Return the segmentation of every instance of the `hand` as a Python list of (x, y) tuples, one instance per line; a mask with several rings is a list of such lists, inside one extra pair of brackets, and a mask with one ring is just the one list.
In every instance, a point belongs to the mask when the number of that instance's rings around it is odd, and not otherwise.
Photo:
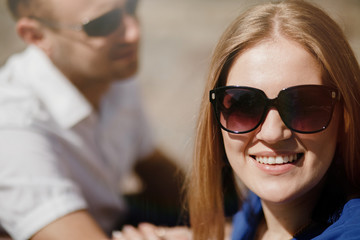
[(113, 232), (112, 240), (191, 240), (191, 230), (187, 227), (161, 227), (157, 226), (147, 223), (141, 223), (137, 228), (130, 226), (124, 226), (123, 231), (117, 231)]

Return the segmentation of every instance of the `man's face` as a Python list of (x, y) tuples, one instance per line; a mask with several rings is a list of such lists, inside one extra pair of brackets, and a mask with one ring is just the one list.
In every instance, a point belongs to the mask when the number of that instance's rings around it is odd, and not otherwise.
[(55, 30), (51, 29), (47, 29), (47, 36), (51, 46), (48, 52), (49, 57), (58, 68), (73, 82), (80, 87), (94, 83), (126, 78), (132, 75), (136, 72), (138, 63), (138, 48), (140, 36), (139, 25), (136, 16), (126, 12), (125, 4), (135, 0), (50, 0), (51, 7), (56, 10), (54, 13), (54, 18), (57, 23), (65, 26), (74, 25), (80, 25), (84, 22), (95, 19), (117, 8), (123, 8), (122, 17), (119, 21), (119, 25), (114, 31), (107, 35), (103, 36), (89, 36), (83, 31), (77, 31), (63, 27)]

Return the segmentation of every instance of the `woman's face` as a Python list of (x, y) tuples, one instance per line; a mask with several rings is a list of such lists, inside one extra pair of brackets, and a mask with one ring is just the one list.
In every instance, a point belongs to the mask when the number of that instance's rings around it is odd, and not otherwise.
[[(237, 175), (247, 187), (258, 195), (261, 199), (275, 203), (286, 203), (304, 196), (317, 186), (327, 171), (332, 161), (336, 146), (339, 117), (339, 109), (335, 109), (332, 120), (328, 128), (321, 132), (310, 134), (301, 134), (292, 131), (285, 126), (276, 109), (272, 108), (268, 113), (264, 122), (254, 131), (244, 134), (234, 134), (221, 130), (227, 156), (232, 167)], [(236, 59), (231, 68), (227, 80), (227, 86), (234, 85), (246, 86), (260, 89), (264, 91), (268, 98), (275, 98), (281, 89), (297, 85), (312, 84), (322, 85), (321, 70), (319, 65), (313, 57), (297, 43), (281, 38), (261, 43), (247, 50)], [(291, 163), (279, 164), (262, 164), (255, 159), (283, 157), (302, 156)]]

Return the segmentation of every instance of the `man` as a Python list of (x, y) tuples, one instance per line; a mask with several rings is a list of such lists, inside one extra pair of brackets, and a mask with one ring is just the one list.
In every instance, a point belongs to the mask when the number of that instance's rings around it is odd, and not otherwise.
[(124, 216), (125, 208), (124, 200), (120, 197), (119, 184), (123, 175), (130, 171), (135, 159), (141, 158), (153, 151), (153, 144), (141, 106), (136, 81), (132, 79), (137, 69), (138, 61), (139, 27), (135, 13), (137, 0), (8, 0), (9, 8), (17, 21), (16, 28), (18, 34), (29, 46), (24, 52), (11, 57), (0, 72), (0, 224), (15, 239), (104, 239)]

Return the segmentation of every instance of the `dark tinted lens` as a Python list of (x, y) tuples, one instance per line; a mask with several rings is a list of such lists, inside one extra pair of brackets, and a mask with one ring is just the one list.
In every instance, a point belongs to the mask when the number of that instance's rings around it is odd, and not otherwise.
[(252, 130), (257, 127), (261, 120), (265, 107), (266, 101), (264, 97), (261, 92), (254, 89), (238, 88), (230, 89), (223, 89), (218, 95), (216, 105), (218, 118), (221, 124), (224, 128), (233, 132), (237, 132), (244, 133)]
[(125, 7), (125, 10), (127, 14), (134, 16), (136, 15), (136, 12), (138, 4), (138, 0), (127, 0)]
[(334, 101), (332, 91), (322, 86), (303, 86), (286, 89), (280, 93), (278, 99), (278, 108), (284, 122), (289, 128), (299, 132), (307, 133), (320, 131), (326, 128), (330, 121), (332, 116)]
[(121, 22), (122, 14), (122, 10), (120, 9), (115, 9), (91, 21), (84, 25), (83, 26), (84, 31), (90, 36), (105, 36), (110, 34), (116, 30), (119, 26)]

